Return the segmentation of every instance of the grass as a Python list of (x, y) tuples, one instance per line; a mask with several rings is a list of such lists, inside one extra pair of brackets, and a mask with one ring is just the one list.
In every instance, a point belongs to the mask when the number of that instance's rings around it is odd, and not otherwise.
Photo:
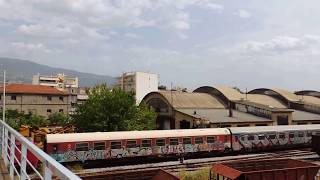
[(178, 174), (179, 177), (183, 180), (209, 180), (210, 176), (210, 167), (205, 167), (207, 168), (203, 168), (199, 170), (193, 171), (183, 171), (179, 173)]

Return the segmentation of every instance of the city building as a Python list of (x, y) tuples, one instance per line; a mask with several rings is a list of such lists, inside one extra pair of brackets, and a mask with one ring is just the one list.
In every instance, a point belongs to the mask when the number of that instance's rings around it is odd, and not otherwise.
[[(68, 94), (55, 88), (47, 86), (40, 85), (22, 84), (9, 84), (5, 88), (6, 97), (5, 95), (6, 109), (18, 110), (18, 111), (27, 113), (29, 112), (46, 117), (48, 117), (52, 113), (58, 112), (61, 113), (68, 114), (71, 108), (70, 97)], [(3, 101), (3, 87), (0, 87), (1, 101)], [(0, 107), (3, 108), (3, 104), (1, 102)]]
[(35, 85), (40, 85), (53, 87), (58, 89), (59, 90), (72, 94), (77, 94), (77, 93), (79, 86), (79, 82), (78, 77), (69, 77), (64, 74), (50, 75), (51, 76), (38, 74), (33, 76), (32, 84)]
[(117, 78), (118, 82), (116, 86), (127, 92), (133, 92), (135, 96), (136, 102), (136, 104), (139, 104), (144, 97), (146, 95), (151, 92), (156, 91), (158, 91), (158, 76), (157, 74), (141, 72), (126, 72), (121, 75), (121, 76)]

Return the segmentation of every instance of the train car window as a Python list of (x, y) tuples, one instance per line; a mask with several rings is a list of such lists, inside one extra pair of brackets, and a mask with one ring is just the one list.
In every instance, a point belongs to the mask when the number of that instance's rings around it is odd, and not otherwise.
[(275, 139), (276, 137), (276, 135), (275, 134), (272, 134), (268, 135), (268, 138), (271, 139)]
[(201, 137), (196, 137), (195, 140), (195, 144), (202, 144), (203, 142), (203, 138)]
[(280, 134), (279, 135), (280, 140), (281, 139), (285, 139), (285, 135), (286, 134), (282, 133)]
[(312, 132), (308, 131), (307, 134), (308, 137), (311, 137), (312, 136)]
[(294, 133), (289, 133), (289, 138), (294, 138)]
[(243, 136), (242, 135), (240, 139), (242, 140), (240, 141), (245, 141), (245, 137)]
[(178, 145), (179, 143), (177, 138), (170, 138), (170, 145)]
[(298, 137), (304, 137), (304, 133), (303, 132), (299, 132), (298, 135)]
[(105, 150), (105, 142), (94, 142), (93, 146), (94, 150)]
[(215, 142), (215, 138), (213, 137), (207, 137), (207, 143), (214, 143)]
[(258, 138), (260, 140), (265, 140), (265, 136), (263, 135), (259, 135)]
[(183, 138), (183, 144), (193, 144), (191, 142), (191, 138)]
[(254, 140), (254, 136), (253, 135), (249, 135), (251, 136), (248, 136), (248, 140), (250, 141)]
[(146, 140), (142, 140), (141, 147), (151, 147), (151, 140), (150, 140), (144, 139)]
[(128, 140), (127, 142), (127, 146), (125, 147), (130, 148), (136, 148), (137, 146), (136, 140)]
[(88, 151), (88, 143), (79, 143), (77, 144), (76, 145), (76, 151)]
[(112, 141), (111, 144), (111, 149), (121, 149), (122, 143), (121, 145), (121, 141)]
[(159, 146), (165, 146), (165, 139), (157, 139), (156, 141), (156, 145)]

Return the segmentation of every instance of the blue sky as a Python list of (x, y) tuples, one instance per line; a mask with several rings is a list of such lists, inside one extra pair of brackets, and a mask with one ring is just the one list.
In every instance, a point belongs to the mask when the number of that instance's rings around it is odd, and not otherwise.
[(191, 89), (204, 85), (224, 85), (250, 89), (264, 87), (278, 87), (292, 90), (311, 89), (319, 90), (318, 82), (320, 63), (320, 36), (319, 9), (320, 1), (282, 0), (255, 1), (251, 0), (236, 1), (232, 0), (214, 1), (206, 0), (56, 0), (0, 0), (0, 56), (21, 58), (56, 67), (61, 67), (86, 72), (116, 76), (125, 71), (147, 71), (160, 74), (160, 83), (168, 86), (171, 82), (176, 86), (182, 86)]

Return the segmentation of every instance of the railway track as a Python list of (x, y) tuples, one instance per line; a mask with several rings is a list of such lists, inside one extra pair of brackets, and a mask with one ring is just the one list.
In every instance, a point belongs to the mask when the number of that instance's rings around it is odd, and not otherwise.
[[(195, 171), (203, 168), (212, 166), (212, 164), (219, 162), (224, 162), (236, 160), (252, 160), (267, 159), (265, 158), (271, 159), (282, 158), (305, 159), (316, 159), (320, 157), (314, 152), (311, 152), (305, 148), (300, 150), (291, 150), (271, 152), (262, 153), (256, 154), (236, 155), (230, 156), (214, 157), (198, 159), (191, 159), (185, 160), (182, 164), (178, 161), (173, 161), (157, 163), (144, 164), (125, 166), (120, 166), (103, 168), (87, 169), (74, 172), (84, 179), (89, 178), (95, 177), (99, 177), (110, 174), (123, 173), (129, 173), (150, 170), (162, 169), (172, 173), (176, 174), (183, 171)], [(139, 173), (136, 174), (139, 175)]]

